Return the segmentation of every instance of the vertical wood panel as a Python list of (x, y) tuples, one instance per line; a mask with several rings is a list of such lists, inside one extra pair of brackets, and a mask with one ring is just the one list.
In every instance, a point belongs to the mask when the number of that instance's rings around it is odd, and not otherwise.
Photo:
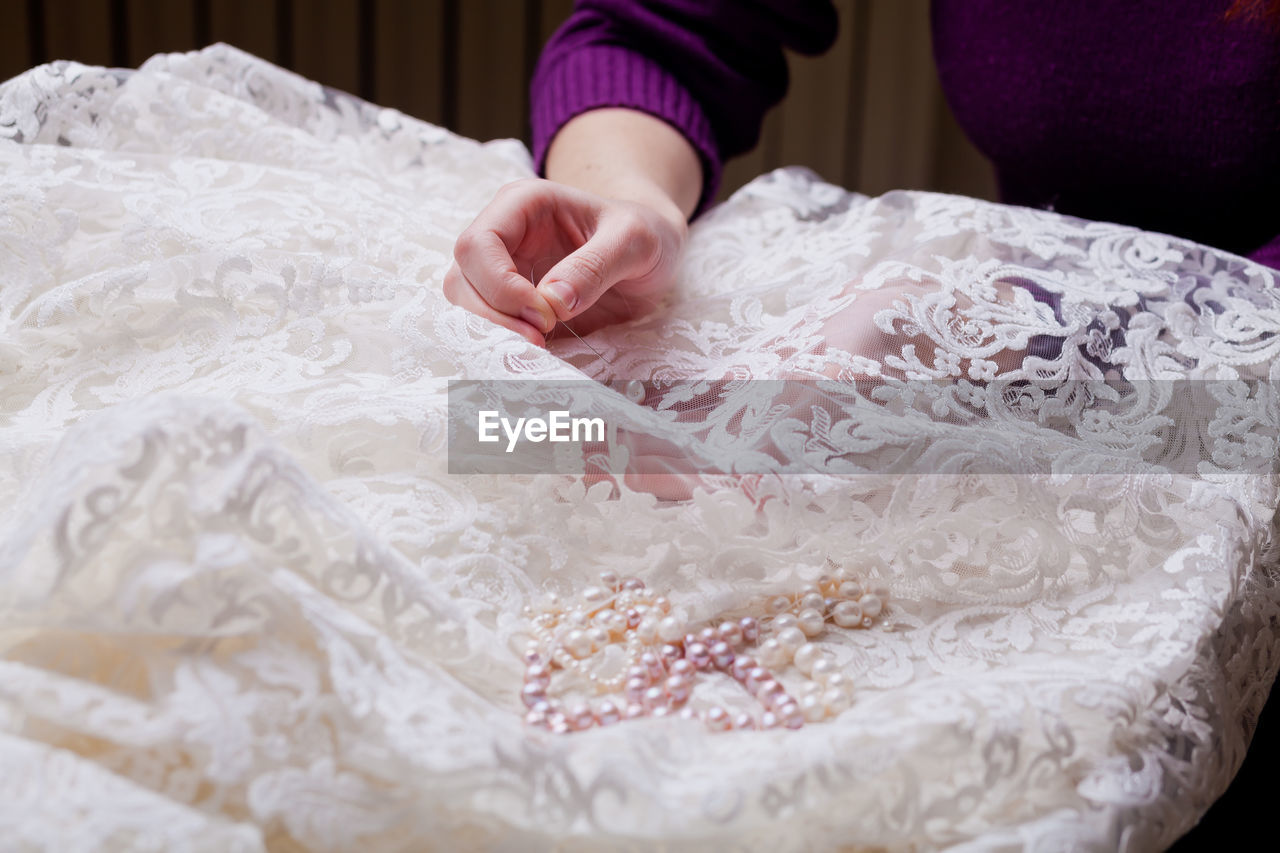
[(989, 160), (977, 150), (967, 138), (944, 101), (940, 104), (939, 127), (935, 139), (936, 148), (929, 188), (938, 191), (992, 200), (998, 199), (998, 188), (993, 168)]
[(11, 2), (5, 8), (6, 18), (4, 27), (0, 27), (0, 81), (7, 80), (35, 64), (29, 42), (31, 29), (26, 0), (20, 2)]
[(554, 32), (568, 17), (572, 10), (574, 0), (532, 0), (539, 8), (539, 46), (544, 45)]
[(269, 61), (278, 62), (277, 45), (278, 39), (276, 27), (277, 17), (277, 0), (211, 0), (210, 9), (209, 36), (212, 41), (225, 42)]
[(929, 5), (923, 0), (870, 0), (866, 100), (862, 118), (863, 136), (855, 175), (849, 176), (857, 190), (873, 196), (897, 188), (928, 188), (933, 174), (935, 140), (942, 97), (934, 68), (929, 33)]
[(109, 3), (104, 0), (46, 0), (44, 7), (44, 20), (49, 60), (66, 59), (75, 60), (86, 64), (110, 66), (112, 62), (113, 31)]
[(380, 105), (389, 106), (436, 124), (443, 123), (443, 103), (444, 13), (442, 0), (377, 0), (374, 10), (374, 37), (376, 45), (373, 100)]
[(724, 166), (720, 187), (716, 198), (722, 201), (743, 185), (773, 167), (771, 163), (776, 162), (781, 139), (783, 118), (781, 109), (775, 108), (767, 114), (761, 129), (760, 140), (754, 149), (731, 159)]
[(840, 23), (837, 41), (828, 52), (818, 57), (810, 57), (793, 54), (788, 56), (791, 75), (791, 88), (781, 107), (781, 133), (776, 157), (771, 151), (767, 155), (767, 168), (796, 164), (808, 166), (832, 183), (843, 184), (846, 180), (846, 150), (857, 141), (849, 139), (846, 119), (851, 105), (854, 32), (854, 0), (836, 0)]
[(524, 55), (529, 4), (498, 0), (468, 0), (458, 7), (456, 132), (481, 140), (525, 136), (524, 125), (526, 88)]
[(128, 64), (135, 67), (156, 53), (165, 52), (187, 51), (196, 48), (194, 3), (169, 0), (126, 0)]
[(307, 0), (307, 2), (295, 2), (293, 10), (293, 68), (300, 74), (328, 86), (352, 93), (358, 93), (360, 82), (358, 44), (359, 20), (357, 0)]

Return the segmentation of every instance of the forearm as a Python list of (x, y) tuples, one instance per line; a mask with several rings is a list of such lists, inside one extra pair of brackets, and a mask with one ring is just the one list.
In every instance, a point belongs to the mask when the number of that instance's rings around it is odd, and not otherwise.
[(662, 120), (641, 111), (619, 108), (603, 108), (582, 113), (565, 124), (552, 141), (546, 160), (546, 174), (549, 179), (593, 193), (598, 196), (645, 204), (683, 228), (697, 205), (703, 183), (701, 162), (694, 148), (681, 133)]

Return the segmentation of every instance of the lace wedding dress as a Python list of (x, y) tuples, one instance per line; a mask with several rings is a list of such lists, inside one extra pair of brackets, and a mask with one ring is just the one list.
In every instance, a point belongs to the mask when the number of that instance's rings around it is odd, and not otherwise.
[[(223, 45), (121, 71), (55, 62), (0, 86), (0, 834), (14, 849), (769, 849), (1148, 850), (1171, 842), (1207, 808), (1237, 769), (1277, 668), (1274, 514), (1280, 297), (1273, 272), (1232, 255), (1162, 235), (956, 197), (904, 192), (866, 199), (792, 170), (762, 176), (694, 225), (676, 296), (645, 319), (539, 349), (446, 303), (439, 290), (455, 237), (503, 183), (531, 174), (527, 152), (511, 141), (481, 144), (329, 90)], [(520, 692), (531, 607), (577, 595), (604, 571), (638, 577), (695, 625), (805, 586), (836, 565), (888, 588), (891, 605), (871, 629), (826, 631), (821, 646), (854, 689), (849, 709), (803, 727), (717, 732), (673, 714), (561, 734), (525, 724)], [(450, 474), (448, 381), (458, 380), (567, 380), (577, 403), (686, 451), (717, 442), (762, 465), (699, 478), (679, 497), (573, 475)], [(776, 405), (753, 408), (750, 431), (678, 382), (787, 379)], [(794, 390), (872, 377), (893, 417), (849, 423)], [(929, 471), (898, 475), (867, 461), (919, 439)], [(600, 380), (648, 379), (655, 390), (637, 405)], [(732, 689), (708, 676), (693, 688), (694, 707)], [(857, 459), (825, 452), (837, 434), (857, 437)]]

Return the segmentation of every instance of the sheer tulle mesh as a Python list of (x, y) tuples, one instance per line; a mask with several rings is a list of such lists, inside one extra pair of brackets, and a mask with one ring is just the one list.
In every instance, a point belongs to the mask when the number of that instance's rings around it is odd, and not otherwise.
[[(321, 87), (222, 45), (195, 54), (158, 56), (134, 73), (60, 63), (32, 70), (0, 87), (0, 415), (0, 639), (0, 826), (15, 846), (239, 849), (551, 846), (597, 850), (666, 843), (669, 848), (1150, 849), (1172, 840), (1229, 781), (1275, 673), (1275, 370), (1280, 311), (1273, 271), (1199, 245), (1124, 227), (922, 192), (862, 198), (793, 170), (764, 175), (695, 225), (675, 296), (643, 320), (591, 334), (590, 345), (559, 338), (545, 352), (446, 303), (439, 290), (454, 238), (502, 183), (530, 174), (528, 154), (513, 142), (479, 144)], [(849, 711), (801, 730), (712, 733), (689, 721), (653, 718), (559, 737), (524, 727), (519, 695), (527, 606), (549, 593), (572, 595), (606, 570), (640, 577), (693, 620), (710, 619), (812, 580), (837, 564), (889, 585), (893, 605), (875, 630), (827, 632), (822, 643), (857, 689)], [(713, 400), (627, 399), (604, 383), (577, 383), (575, 406), (602, 413), (684, 455), (711, 441), (805, 468), (802, 473), (704, 476), (678, 496), (625, 478), (448, 474), (448, 379), (914, 381), (944, 399), (898, 403), (922, 414), (859, 428), (864, 455), (921, 435), (963, 442), (971, 459), (1016, 458), (1035, 464), (1018, 476), (957, 466), (930, 477), (846, 472), (812, 450), (842, 425), (790, 389), (750, 432)], [(1102, 416), (1070, 395), (1082, 379), (1125, 389)], [(981, 406), (977, 390), (994, 379), (1027, 395)], [(1206, 401), (1132, 389), (1211, 388)], [(1168, 467), (1117, 466), (1154, 448)], [(1055, 423), (1017, 415), (1053, 410)]]

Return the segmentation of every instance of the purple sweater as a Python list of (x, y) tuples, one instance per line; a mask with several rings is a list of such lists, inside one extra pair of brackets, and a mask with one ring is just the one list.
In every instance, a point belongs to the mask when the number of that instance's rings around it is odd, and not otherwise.
[[(961, 126), (995, 166), (1003, 201), (1094, 219), (1120, 222), (1191, 238), (1280, 268), (1280, 36), (1259, 21), (1223, 18), (1232, 0), (932, 0), (933, 49), (943, 89)], [(541, 165), (552, 136), (573, 115), (600, 106), (625, 106), (651, 113), (678, 128), (700, 153), (704, 168), (703, 203), (713, 198), (724, 159), (754, 147), (765, 112), (784, 95), (788, 79), (783, 47), (811, 55), (827, 49), (836, 37), (836, 13), (826, 0), (578, 0), (573, 14), (548, 42), (531, 83), (534, 156)]]

